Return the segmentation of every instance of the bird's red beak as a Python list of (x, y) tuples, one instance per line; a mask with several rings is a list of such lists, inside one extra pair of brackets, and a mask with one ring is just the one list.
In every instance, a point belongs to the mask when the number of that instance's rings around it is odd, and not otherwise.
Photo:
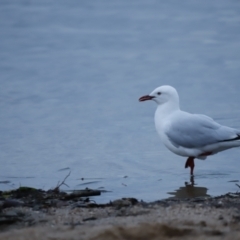
[(140, 102), (148, 100), (151, 100), (155, 97), (152, 96), (146, 95), (139, 98), (139, 100)]

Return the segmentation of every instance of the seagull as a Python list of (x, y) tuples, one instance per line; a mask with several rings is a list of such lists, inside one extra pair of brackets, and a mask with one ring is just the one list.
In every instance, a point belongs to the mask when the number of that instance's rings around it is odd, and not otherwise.
[(221, 125), (208, 116), (200, 114), (193, 114), (180, 110), (179, 103), (179, 97), (175, 88), (171, 86), (165, 85), (157, 88), (148, 95), (143, 96), (139, 98), (140, 102), (148, 100), (154, 100), (157, 104), (157, 108), (155, 112), (155, 127), (162, 141), (167, 148), (174, 153), (181, 156), (187, 157), (185, 168), (190, 167), (190, 174), (193, 175), (194, 167), (194, 158), (205, 160), (208, 156), (231, 148), (240, 146), (240, 130)]

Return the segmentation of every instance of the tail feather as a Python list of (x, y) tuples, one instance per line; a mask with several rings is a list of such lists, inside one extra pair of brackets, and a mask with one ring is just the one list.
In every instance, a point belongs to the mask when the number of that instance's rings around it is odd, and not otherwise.
[(226, 142), (233, 141), (240, 140), (240, 134), (237, 134), (237, 137), (230, 139), (228, 139), (220, 141), (218, 142)]

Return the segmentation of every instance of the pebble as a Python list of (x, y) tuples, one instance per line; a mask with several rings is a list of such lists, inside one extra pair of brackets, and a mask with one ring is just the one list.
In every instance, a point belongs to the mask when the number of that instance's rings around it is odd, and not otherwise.
[(23, 202), (18, 200), (12, 199), (6, 199), (8, 200), (4, 200), (2, 206), (2, 208), (6, 208), (15, 207), (23, 206), (24, 204)]
[(8, 210), (10, 211), (6, 211), (4, 214), (5, 217), (17, 217), (18, 215), (16, 211), (14, 210)]

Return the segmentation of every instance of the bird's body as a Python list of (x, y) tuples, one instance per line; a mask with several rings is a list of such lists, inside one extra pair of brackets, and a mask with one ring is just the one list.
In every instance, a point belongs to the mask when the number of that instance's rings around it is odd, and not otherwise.
[(155, 114), (155, 127), (164, 145), (171, 151), (178, 155), (188, 157), (185, 167), (191, 167), (191, 174), (193, 174), (194, 164), (194, 158), (204, 159), (208, 156), (227, 149), (240, 146), (240, 130), (220, 125), (211, 118), (207, 116), (199, 114), (193, 114), (186, 112), (180, 110), (178, 93), (172, 86), (162, 86), (155, 89), (150, 95), (146, 95), (140, 98), (139, 101), (154, 100), (158, 105)]

